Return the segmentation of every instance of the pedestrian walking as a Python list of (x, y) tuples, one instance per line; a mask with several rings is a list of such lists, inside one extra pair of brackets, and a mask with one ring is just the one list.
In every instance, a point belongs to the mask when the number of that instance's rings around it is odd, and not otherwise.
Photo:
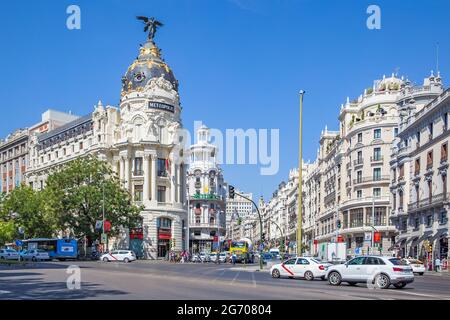
[(435, 266), (436, 272), (441, 272), (441, 261), (438, 255), (435, 260)]
[(236, 263), (236, 255), (233, 251), (232, 258), (232, 264), (235, 265)]

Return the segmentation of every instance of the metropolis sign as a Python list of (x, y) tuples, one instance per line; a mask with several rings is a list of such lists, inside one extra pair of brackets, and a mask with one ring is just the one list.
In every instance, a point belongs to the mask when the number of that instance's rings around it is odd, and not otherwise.
[(175, 107), (171, 105), (165, 103), (157, 102), (150, 101), (149, 104), (149, 108), (154, 109), (162, 110), (164, 111), (168, 111), (172, 113), (176, 112), (175, 111)]

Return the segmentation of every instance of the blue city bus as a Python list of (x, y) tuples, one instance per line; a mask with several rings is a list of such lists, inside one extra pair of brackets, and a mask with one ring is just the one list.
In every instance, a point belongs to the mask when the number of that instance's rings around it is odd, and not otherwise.
[(65, 260), (78, 258), (78, 244), (76, 239), (68, 238), (57, 239), (57, 238), (52, 239), (46, 238), (38, 238), (34, 239), (23, 240), (23, 247), (29, 249), (41, 249), (47, 251), (51, 259)]

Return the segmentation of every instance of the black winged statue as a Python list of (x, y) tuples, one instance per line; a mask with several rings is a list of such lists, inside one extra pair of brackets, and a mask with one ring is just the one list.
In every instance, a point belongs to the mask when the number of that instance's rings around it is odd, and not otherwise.
[(163, 23), (162, 23), (154, 18), (155, 17), (148, 18), (150, 17), (141, 16), (137, 16), (137, 19), (143, 21), (145, 25), (144, 32), (147, 32), (148, 30), (148, 39), (152, 41), (157, 30), (157, 28), (163, 26)]

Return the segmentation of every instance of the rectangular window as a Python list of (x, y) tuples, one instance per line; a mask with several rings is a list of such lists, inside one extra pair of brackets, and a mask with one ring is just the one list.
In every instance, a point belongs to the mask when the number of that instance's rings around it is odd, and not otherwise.
[(373, 179), (374, 181), (378, 181), (381, 180), (381, 168), (374, 168), (373, 171)]
[(381, 188), (374, 188), (373, 191), (373, 196), (376, 197), (380, 197), (381, 195)]
[(431, 140), (433, 137), (433, 123), (430, 123), (429, 126), (429, 139)]
[(134, 158), (134, 175), (137, 176), (142, 176), (143, 174), (143, 158), (141, 157), (138, 157)]
[(427, 155), (427, 169), (431, 168), (433, 165), (433, 151), (429, 151)]
[(362, 181), (362, 171), (357, 171), (357, 183), (361, 183)]
[(420, 221), (419, 217), (415, 217), (414, 220), (414, 228), (417, 229), (418, 229), (420, 225)]
[(362, 143), (362, 133), (358, 133), (357, 137), (357, 141), (358, 143)]
[(442, 224), (446, 224), (447, 222), (447, 213), (444, 211), (440, 213), (439, 220), (439, 222), (442, 226)]
[(448, 145), (449, 144), (445, 143), (441, 145), (441, 161), (447, 161), (448, 157)]
[(158, 186), (157, 201), (161, 203), (165, 203), (166, 201), (166, 187), (164, 186)]
[(167, 177), (167, 174), (168, 160), (160, 158), (159, 157), (157, 164), (158, 176), (161, 177)]
[(357, 198), (362, 198), (362, 190), (357, 190)]
[(426, 225), (427, 227), (431, 227), (433, 223), (433, 215), (431, 214), (427, 216), (426, 219)]
[(394, 138), (398, 136), (399, 129), (398, 128), (394, 128)]
[(143, 186), (141, 185), (135, 185), (134, 188), (134, 200), (139, 202), (142, 201), (143, 201)]
[(419, 175), (420, 173), (420, 158), (417, 158), (415, 161), (415, 167), (414, 171), (415, 175)]
[(376, 161), (380, 161), (381, 159), (381, 148), (377, 147), (378, 148), (374, 148), (373, 153), (373, 160)]
[(374, 139), (381, 139), (381, 129), (374, 129)]
[(416, 135), (417, 137), (417, 146), (421, 145), (420, 144), (420, 142), (421, 134), (419, 130)]
[(82, 150), (83, 148), (83, 142), (80, 142), (79, 145), (79, 150)]
[(443, 129), (445, 132), (448, 128), (448, 113), (445, 113), (443, 116)]
[(404, 177), (404, 164), (402, 164), (401, 166), (400, 164), (399, 171), (399, 180), (402, 180)]

